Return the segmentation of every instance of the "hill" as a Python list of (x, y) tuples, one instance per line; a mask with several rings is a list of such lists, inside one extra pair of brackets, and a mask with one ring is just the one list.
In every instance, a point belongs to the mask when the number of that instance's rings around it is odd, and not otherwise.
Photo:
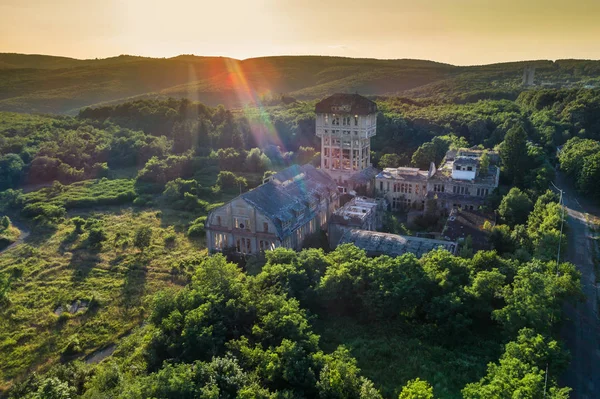
[(387, 60), (316, 56), (280, 56), (239, 60), (221, 57), (203, 57), (187, 55), (164, 59), (123, 56), (104, 59), (86, 60), (38, 55), (0, 54), (0, 110), (20, 112), (59, 113), (76, 113), (79, 108), (110, 102), (122, 102), (128, 99), (144, 97), (185, 97), (213, 106), (223, 104), (230, 108), (256, 102), (258, 98), (285, 93), (299, 99), (314, 99), (339, 91), (356, 91), (368, 95), (398, 95), (422, 98), (438, 98), (463, 101), (481, 98), (515, 98), (520, 90), (521, 73), (526, 64), (536, 66), (536, 80), (564, 85), (600, 84), (600, 61), (573, 60), (517, 62), (478, 66), (462, 67), (422, 60)]

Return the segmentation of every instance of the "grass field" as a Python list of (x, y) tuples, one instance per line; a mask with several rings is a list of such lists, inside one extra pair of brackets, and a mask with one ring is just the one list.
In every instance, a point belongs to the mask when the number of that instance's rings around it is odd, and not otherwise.
[[(141, 323), (148, 310), (148, 297), (160, 289), (186, 283), (172, 273), (173, 267), (184, 258), (197, 255), (203, 251), (203, 243), (191, 241), (171, 228), (161, 227), (160, 211), (136, 211), (130, 208), (120, 208), (113, 210), (96, 211), (92, 216), (100, 220), (107, 237), (101, 248), (90, 248), (86, 245), (87, 233), (75, 234), (73, 226), (67, 218), (49, 237), (33, 233), (27, 244), (21, 245), (0, 255), (0, 272), (6, 272), (15, 277), (9, 295), (10, 305), (0, 319), (0, 381), (5, 386), (11, 379), (33, 370), (46, 369), (63, 358), (83, 357), (114, 342)], [(152, 245), (142, 253), (132, 245), (134, 231), (140, 226), (151, 226), (153, 232)], [(71, 314), (77, 304), (85, 306)], [(167, 235), (169, 244), (165, 245)]]

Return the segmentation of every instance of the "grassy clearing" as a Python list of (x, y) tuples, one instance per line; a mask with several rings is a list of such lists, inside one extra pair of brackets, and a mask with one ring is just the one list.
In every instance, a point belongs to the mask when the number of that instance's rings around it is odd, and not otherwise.
[(412, 326), (396, 324), (374, 324), (368, 325), (360, 324), (351, 318), (320, 317), (312, 322), (316, 332), (321, 335), (320, 346), (327, 352), (331, 352), (339, 345), (345, 345), (357, 360), (363, 374), (374, 382), (386, 398), (397, 398), (403, 386), (409, 380), (419, 377), (430, 382), (434, 387), (436, 398), (449, 399), (462, 398), (460, 391), (467, 383), (479, 380), (485, 373), (487, 363), (496, 360), (498, 356), (493, 347), (482, 341), (478, 346), (456, 347), (451, 350), (433, 342), (425, 342), (417, 338)]
[(25, 199), (26, 203), (42, 202), (53, 205), (63, 206), (67, 209), (81, 208), (85, 208), (103, 205), (111, 205), (127, 203), (131, 202), (136, 196), (133, 179), (119, 179), (111, 180), (103, 178), (101, 179), (87, 180), (67, 185), (57, 184), (26, 194)]
[[(158, 290), (168, 287), (178, 287), (186, 283), (173, 274), (173, 267), (184, 258), (197, 255), (204, 247), (202, 242), (192, 242), (172, 228), (161, 227), (161, 213), (156, 211), (135, 212), (132, 208), (112, 211), (99, 211), (90, 215), (100, 220), (107, 237), (100, 248), (90, 248), (86, 243), (88, 233), (76, 234), (68, 218), (49, 236), (34, 234), (23, 244), (0, 255), (0, 271), (15, 276), (9, 296), (10, 305), (0, 318), (0, 386), (8, 384), (13, 379), (33, 370), (46, 369), (61, 360), (83, 357), (114, 342), (141, 323), (147, 313), (149, 297)], [(153, 231), (151, 246), (142, 253), (133, 246), (134, 231), (141, 226), (151, 226)], [(89, 305), (72, 314), (68, 310), (77, 302)]]

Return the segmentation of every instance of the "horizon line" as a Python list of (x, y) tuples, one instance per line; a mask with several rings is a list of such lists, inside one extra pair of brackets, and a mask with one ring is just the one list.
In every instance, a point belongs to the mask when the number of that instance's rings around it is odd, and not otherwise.
[(408, 58), (387, 58), (365, 57), (357, 57), (333, 55), (311, 54), (290, 54), (268, 55), (259, 56), (244, 58), (237, 58), (229, 56), (219, 55), (199, 55), (191, 53), (184, 53), (172, 56), (157, 57), (131, 54), (121, 54), (107, 57), (81, 58), (71, 56), (34, 53), (0, 52), (0, 55), (12, 55), (49, 57), (62, 58), (80, 61), (96, 61), (112, 59), (122, 57), (127, 57), (147, 59), (166, 60), (185, 56), (201, 58), (224, 58), (242, 62), (255, 59), (293, 57), (319, 57), (362, 60), (391, 61), (421, 61), (457, 67), (472, 67), (515, 63), (538, 62), (577, 61), (593, 61), (600, 62), (600, 59), (584, 58), (528, 59), (521, 59), (478, 64), (454, 64), (430, 59)]

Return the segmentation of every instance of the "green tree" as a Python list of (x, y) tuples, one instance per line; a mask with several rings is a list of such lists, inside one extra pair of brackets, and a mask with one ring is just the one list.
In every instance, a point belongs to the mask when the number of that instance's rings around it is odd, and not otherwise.
[(395, 168), (399, 167), (401, 162), (401, 158), (398, 154), (392, 153), (388, 154), (386, 154), (382, 155), (379, 161), (378, 165), (380, 169), (389, 168)]
[(11, 224), (10, 218), (9, 217), (5, 215), (0, 218), (0, 231), (5, 230), (9, 228)]
[(581, 192), (600, 200), (600, 150), (597, 152), (588, 156), (584, 159), (582, 167), (577, 180), (577, 185)]
[(498, 213), (505, 223), (512, 227), (518, 224), (525, 224), (532, 207), (531, 201), (526, 194), (516, 187), (513, 187), (503, 198), (498, 209)]
[(10, 188), (15, 187), (20, 180), (25, 164), (22, 159), (18, 155), (9, 153), (5, 155), (0, 156), (0, 191)]
[(528, 159), (527, 140), (527, 134), (523, 128), (519, 126), (510, 129), (506, 134), (503, 142), (500, 148), (500, 155), (502, 162), (504, 172), (508, 180), (518, 186), (522, 185), (524, 177), (527, 172)]
[(489, 170), (490, 162), (490, 158), (487, 152), (488, 151), (484, 151), (481, 156), (479, 162), (479, 174), (483, 176), (487, 176)]
[(147, 226), (143, 226), (136, 230), (134, 238), (134, 245), (142, 252), (150, 245), (152, 237), (152, 231), (151, 227)]
[(105, 232), (103, 228), (101, 227), (92, 227), (89, 231), (87, 240), (90, 246), (93, 247), (99, 247), (103, 241), (105, 241), (107, 237)]
[(227, 171), (220, 171), (217, 177), (216, 185), (223, 190), (228, 191), (232, 191), (244, 189), (247, 187), (247, 182), (245, 178), (236, 176), (234, 173)]
[(399, 396), (399, 399), (434, 399), (433, 388), (427, 381), (421, 380), (419, 378), (412, 380), (408, 381), (406, 385), (403, 388)]
[[(556, 341), (550, 341), (530, 329), (524, 329), (519, 332), (517, 340), (507, 344), (505, 351), (497, 364), (489, 363), (487, 375), (478, 382), (467, 384), (462, 391), (464, 399), (492, 399), (517, 398), (540, 398), (545, 397), (551, 399), (568, 399), (571, 388), (559, 388), (555, 376), (560, 375), (561, 367), (565, 365), (565, 357)], [(547, 395), (543, 395), (546, 388), (545, 379), (545, 364), (551, 364)]]

